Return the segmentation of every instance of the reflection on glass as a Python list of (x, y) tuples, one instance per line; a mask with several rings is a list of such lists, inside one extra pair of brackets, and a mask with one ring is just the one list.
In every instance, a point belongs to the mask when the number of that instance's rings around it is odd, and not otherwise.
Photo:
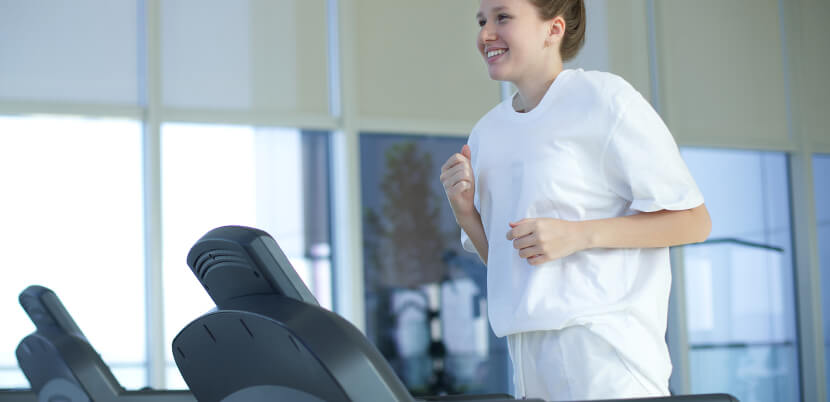
[(23, 337), (34, 331), (34, 326), (17, 302), (17, 295), (29, 285), (38, 284), (50, 288), (57, 294), (86, 336), (125, 387), (132, 389), (146, 386), (146, 354), (141, 125), (136, 121), (37, 116), (33, 117), (0, 117), (0, 223), (0, 247), (3, 251), (0, 312), (2, 327), (0, 334), (0, 387), (29, 386), (17, 369), (15, 348)]
[(787, 157), (784, 153), (724, 150), (692, 149), (686, 148), (682, 154), (705, 198), (712, 220), (712, 231), (708, 242), (683, 247), (687, 329), (688, 333), (691, 391), (696, 393), (729, 392), (742, 401), (795, 401), (800, 400), (798, 352), (796, 325), (792, 244)]
[[(327, 134), (288, 129), (186, 124), (165, 124), (162, 128), (162, 163), (164, 267), (165, 343), (170, 345), (174, 336), (191, 321), (215, 306), (187, 266), (185, 260), (190, 247), (203, 235), (213, 228), (226, 225), (241, 225), (259, 228), (273, 236), (301, 277), (324, 307), (331, 309), (331, 271), (328, 224)], [(186, 388), (174, 363), (171, 351), (167, 350), (167, 383), (169, 388)]]
[(361, 181), (362, 185), (367, 333), (414, 395), (501, 392), (508, 392), (507, 353), (505, 340), (496, 338), (490, 329), (486, 309), (486, 269), (476, 256), (463, 250), (460, 244), (460, 233), (438, 179), (442, 163), (465, 144), (464, 139), (363, 134), (361, 138)]
[[(815, 203), (817, 223), (817, 238), (821, 276), (822, 312), (823, 310), (825, 355), (825, 365), (829, 367), (825, 371), (827, 384), (830, 385), (830, 155), (823, 154), (813, 156), (813, 168)], [(830, 394), (827, 399), (830, 400)]]
[(791, 400), (798, 395), (798, 383), (791, 374), (797, 370), (794, 313), (784, 301), (782, 285), (789, 282), (782, 263), (783, 249), (728, 239), (720, 242), (716, 239), (711, 242), (685, 247), (685, 274), (692, 388), (694, 392), (729, 392), (743, 401), (774, 401)]

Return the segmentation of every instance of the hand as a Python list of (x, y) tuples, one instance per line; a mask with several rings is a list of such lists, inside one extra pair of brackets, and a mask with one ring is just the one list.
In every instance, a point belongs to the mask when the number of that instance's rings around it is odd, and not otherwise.
[(587, 242), (580, 230), (579, 222), (574, 222), (551, 218), (531, 218), (509, 223), (511, 229), (506, 233), (507, 240), (513, 240), (513, 247), (519, 251), (519, 256), (526, 259), (530, 265), (537, 265), (564, 257), (587, 248)]
[(440, 178), (449, 202), (458, 221), (474, 214), (475, 210), (474, 202), (475, 182), (471, 161), (471, 152), (468, 145), (464, 145), (460, 153), (453, 154), (445, 163), (442, 167)]

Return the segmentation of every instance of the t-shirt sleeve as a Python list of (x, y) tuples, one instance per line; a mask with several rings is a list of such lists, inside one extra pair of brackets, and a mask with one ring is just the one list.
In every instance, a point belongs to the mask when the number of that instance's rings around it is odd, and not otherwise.
[(630, 209), (647, 212), (690, 209), (703, 204), (703, 197), (688, 169), (669, 130), (654, 109), (639, 93), (635, 93), (623, 104), (617, 121), (609, 136), (602, 158), (603, 169), (609, 188), (619, 196), (631, 202)]

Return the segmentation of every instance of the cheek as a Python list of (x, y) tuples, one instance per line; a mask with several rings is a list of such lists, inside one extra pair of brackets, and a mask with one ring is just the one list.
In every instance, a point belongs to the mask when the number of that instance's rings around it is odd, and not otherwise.
[(523, 41), (519, 40), (520, 41), (514, 41), (509, 44), (510, 51), (512, 60), (519, 59), (523, 60), (527, 58), (529, 53), (529, 48), (528, 44)]
[(477, 35), (475, 43), (477, 50), (481, 53), (483, 53), (484, 45), (484, 41), (483, 41), (481, 32)]

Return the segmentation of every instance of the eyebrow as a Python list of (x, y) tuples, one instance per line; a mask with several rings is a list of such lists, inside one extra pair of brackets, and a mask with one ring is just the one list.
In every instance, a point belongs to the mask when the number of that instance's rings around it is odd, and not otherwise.
[[(496, 13), (507, 9), (507, 7), (505, 6), (498, 6), (491, 9), (491, 13)], [(478, 19), (482, 19), (484, 17), (483, 13), (479, 11), (476, 15), (477, 20)]]

